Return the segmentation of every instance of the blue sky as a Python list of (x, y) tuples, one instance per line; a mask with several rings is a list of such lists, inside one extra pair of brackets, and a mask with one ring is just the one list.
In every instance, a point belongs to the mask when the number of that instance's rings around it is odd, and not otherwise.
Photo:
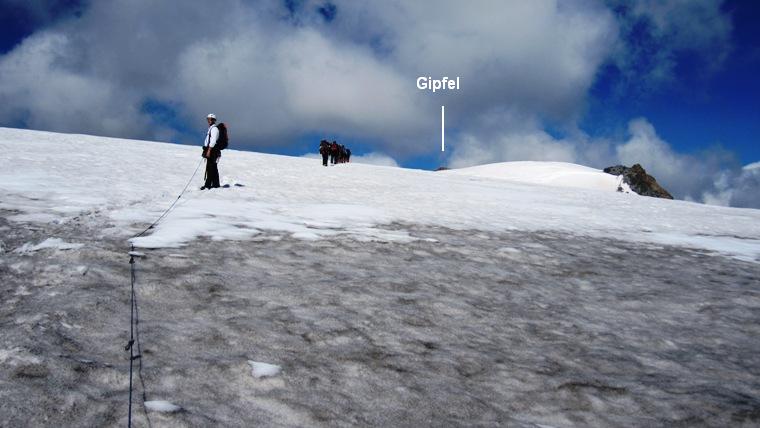
[[(314, 149), (321, 138), (337, 139), (358, 154), (374, 153), (406, 167), (427, 169), (514, 160), (549, 160), (575, 162), (601, 168), (609, 164), (640, 162), (681, 199), (751, 207), (760, 202), (744, 196), (760, 179), (741, 167), (760, 160), (758, 144), (760, 47), (757, 26), (760, 4), (748, 1), (606, 0), (462, 2), (363, 2), (315, 0), (220, 1), (214, 15), (223, 25), (208, 27), (208, 3), (195, 1), (153, 3), (148, 1), (2, 0), (0, 35), (0, 126), (7, 126), (197, 144), (203, 134), (205, 113), (213, 111), (230, 124), (234, 147), (280, 154), (301, 155)], [(462, 76), (463, 88), (459, 92), (430, 95), (415, 89), (417, 75)], [(447, 106), (447, 153), (440, 153), (439, 114), (442, 103)], [(684, 178), (694, 168), (705, 172), (699, 180)]]
[(760, 14), (760, 3), (751, 1), (731, 1), (723, 4), (721, 8), (730, 17), (733, 24), (730, 40), (730, 49), (727, 59), (718, 70), (706, 74), (703, 62), (694, 58), (693, 53), (677, 53), (677, 76), (673, 81), (659, 86), (644, 95), (631, 91), (616, 92), (619, 76), (613, 66), (603, 68), (590, 93), (589, 107), (581, 125), (592, 133), (605, 134), (619, 131), (619, 127), (630, 118), (645, 116), (656, 126), (658, 133), (678, 151), (693, 153), (720, 145), (735, 152), (742, 163), (750, 163), (760, 160), (760, 81), (757, 76), (760, 69), (760, 29), (757, 25)]

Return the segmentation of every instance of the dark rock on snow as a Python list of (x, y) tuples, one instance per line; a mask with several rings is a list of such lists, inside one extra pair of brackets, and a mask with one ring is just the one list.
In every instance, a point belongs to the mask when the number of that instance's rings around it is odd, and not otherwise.
[(602, 170), (606, 173), (618, 176), (622, 175), (625, 183), (628, 184), (633, 191), (641, 195), (669, 199), (674, 199), (670, 193), (657, 183), (654, 177), (647, 174), (643, 167), (639, 164), (635, 164), (631, 168), (621, 165), (612, 166)]

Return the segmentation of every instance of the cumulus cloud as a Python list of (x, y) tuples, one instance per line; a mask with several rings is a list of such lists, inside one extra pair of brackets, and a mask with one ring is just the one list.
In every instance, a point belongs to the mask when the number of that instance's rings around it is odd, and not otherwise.
[(331, 41), (315, 30), (299, 30), (292, 36), (283, 41), (278, 55), (282, 77), (286, 83), (286, 102), (302, 126), (312, 129), (324, 128), (341, 129), (344, 134), (360, 134), (386, 137), (386, 145), (393, 146), (397, 136), (410, 133), (415, 134), (420, 131), (420, 123), (417, 119), (420, 109), (407, 79), (395, 69), (377, 59), (368, 51), (354, 45)]
[(730, 206), (748, 208), (760, 208), (760, 163), (754, 163), (745, 166), (739, 170), (729, 171), (725, 171), (716, 178), (714, 189), (709, 190), (704, 193), (702, 198), (705, 203), (717, 205)]
[(436, 99), (458, 113), (464, 120), (495, 108), (507, 107), (527, 112), (563, 118), (577, 114), (587, 90), (592, 83), (597, 68), (609, 53), (617, 36), (617, 28), (612, 13), (592, 1), (483, 1), (472, 3), (450, 0), (431, 2), (413, 2), (398, 0), (370, 4), (344, 0), (337, 3), (340, 12), (336, 18), (336, 31), (347, 39), (363, 33), (372, 35), (367, 44), (380, 38), (385, 43), (379, 47), (386, 60), (391, 62), (409, 78), (421, 75), (462, 76), (463, 90), (455, 94), (442, 93)]
[(710, 198), (709, 194), (721, 189), (727, 178), (736, 174), (742, 169), (732, 153), (718, 147), (695, 154), (681, 154), (674, 151), (671, 146), (657, 134), (653, 125), (645, 119), (640, 118), (630, 121), (628, 128), (629, 138), (624, 142), (616, 146), (616, 160), (620, 163), (628, 165), (640, 163), (653, 175), (679, 198), (702, 202), (725, 205), (716, 199)]
[(89, 132), (128, 137), (140, 137), (148, 135), (148, 120), (138, 112), (139, 99), (107, 79), (84, 75), (66, 65), (72, 42), (64, 33), (39, 33), (28, 38), (0, 62), (0, 74), (3, 78), (0, 82), (0, 116), (21, 121), (29, 127), (69, 132)]
[[(464, 127), (482, 114), (506, 104), (527, 114), (566, 118), (578, 115), (596, 70), (609, 51), (617, 29), (608, 9), (587, 1), (482, 1), (480, 5), (449, 1), (430, 3), (395, 0), (381, 3), (336, 2), (334, 19), (328, 24), (318, 10), (324, 2), (308, 1), (300, 2), (224, 0), (215, 5), (213, 16), (203, 1), (163, 2), (117, 0), (91, 3), (80, 18), (63, 21), (35, 35), (20, 48), (0, 60), (0, 73), (7, 88), (0, 96), (9, 116), (31, 127), (63, 131), (76, 130), (132, 137), (141, 128), (146, 136), (164, 134), (165, 130), (146, 125), (145, 101), (163, 102), (176, 109), (178, 117), (201, 128), (207, 111), (214, 111), (234, 122), (236, 141), (253, 148), (282, 143), (297, 135), (316, 131), (374, 139), (384, 151), (402, 156), (429, 151), (434, 145), (438, 108), (442, 102), (449, 106), (451, 125)], [(418, 75), (462, 76), (463, 86), (459, 94), (426, 94), (414, 86)], [(125, 124), (118, 129), (110, 118), (99, 120), (91, 115), (67, 114), (56, 100), (62, 97), (72, 106), (90, 105)], [(20, 95), (31, 92), (39, 97), (33, 102)], [(77, 81), (70, 89), (61, 80)]]
[(631, 121), (628, 126), (629, 139), (616, 147), (616, 161), (629, 166), (635, 163), (641, 163), (651, 174), (656, 176), (661, 183), (665, 183), (682, 197), (692, 193), (687, 190), (691, 181), (700, 179), (698, 175), (689, 173), (692, 168), (696, 166), (696, 159), (690, 159), (686, 156), (676, 154), (667, 143), (658, 136), (653, 125), (645, 119), (639, 118)]
[(546, 161), (577, 162), (579, 158), (576, 141), (555, 138), (541, 129), (539, 122), (514, 111), (506, 111), (492, 114), (482, 117), (476, 132), (464, 133), (449, 144), (451, 155), (449, 165), (454, 168), (465, 167), (488, 163), (523, 160)]
[(732, 206), (748, 208), (760, 208), (760, 163), (754, 163), (744, 167), (733, 185), (733, 191), (728, 205)]

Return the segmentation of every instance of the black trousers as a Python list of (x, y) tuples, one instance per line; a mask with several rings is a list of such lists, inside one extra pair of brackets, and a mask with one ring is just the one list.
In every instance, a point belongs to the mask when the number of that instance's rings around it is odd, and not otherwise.
[(204, 187), (209, 188), (216, 188), (220, 187), (220, 182), (217, 161), (219, 157), (219, 153), (213, 148), (211, 152), (211, 157), (206, 159), (206, 179)]
[(328, 153), (322, 153), (322, 162), (324, 166), (327, 166), (328, 164)]

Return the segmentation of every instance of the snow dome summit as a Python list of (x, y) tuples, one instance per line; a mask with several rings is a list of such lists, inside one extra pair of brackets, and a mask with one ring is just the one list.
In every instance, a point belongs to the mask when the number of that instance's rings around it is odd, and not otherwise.
[(430, 90), (434, 93), (438, 90), (444, 89), (453, 90), (459, 90), (460, 78), (458, 75), (455, 79), (449, 79), (448, 77), (444, 77), (441, 79), (433, 79), (430, 77), (421, 76), (417, 78), (417, 85), (418, 89), (423, 90)]

